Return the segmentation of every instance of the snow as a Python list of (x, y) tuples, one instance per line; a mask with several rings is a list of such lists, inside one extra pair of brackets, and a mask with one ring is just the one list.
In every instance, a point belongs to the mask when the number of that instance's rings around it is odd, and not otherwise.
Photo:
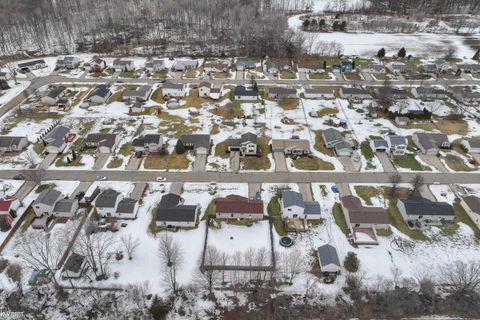
[(18, 79), (18, 85), (17, 83), (16, 85), (14, 80), (9, 80), (8, 83), (9, 87), (10, 85), (10, 89), (0, 91), (0, 106), (2, 106), (8, 102), (17, 95), (24, 90), (30, 85), (30, 81), (24, 81), (20, 79)]
[(8, 196), (12, 196), (16, 194), (16, 193), (21, 187), (25, 182), (24, 180), (3, 179), (2, 179), (0, 181), (0, 197)]

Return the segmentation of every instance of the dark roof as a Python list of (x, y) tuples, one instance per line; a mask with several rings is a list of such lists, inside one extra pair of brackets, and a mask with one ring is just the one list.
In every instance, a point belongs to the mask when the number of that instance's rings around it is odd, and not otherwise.
[(87, 143), (92, 143), (99, 144), (99, 146), (105, 146), (111, 148), (115, 145), (117, 136), (116, 134), (98, 133), (91, 133), (93, 134), (88, 134), (84, 141)]
[(46, 145), (51, 145), (56, 147), (60, 147), (64, 142), (64, 139), (66, 135), (70, 132), (70, 129), (66, 127), (62, 126), (59, 126), (52, 129), (43, 140), (48, 144)]
[(188, 134), (186, 135), (181, 135), (180, 140), (185, 144), (189, 144), (194, 145), (194, 149), (195, 148), (203, 147), (208, 149), (210, 146), (210, 135), (206, 134)]
[(320, 205), (318, 202), (314, 201), (305, 201), (304, 204), (305, 205), (304, 214), (312, 215), (316, 214), (319, 215), (321, 214), (321, 210)]
[(6, 148), (10, 147), (14, 145), (16, 146), (20, 143), (22, 139), (26, 139), (26, 136), (0, 136), (0, 147)]
[(407, 140), (405, 136), (390, 135), (385, 138), (389, 140), (390, 140), (391, 145), (395, 146), (396, 145), (407, 145)]
[(150, 144), (151, 143), (159, 143), (162, 137), (162, 135), (160, 134), (146, 134), (143, 139), (144, 139), (144, 143)]
[(243, 86), (236, 86), (234, 89), (234, 95), (237, 96), (258, 96), (258, 92), (257, 92), (253, 90), (248, 90)]
[(62, 86), (58, 86), (49, 91), (47, 95), (49, 97), (55, 99), (61, 95), (66, 89), (66, 87)]
[(340, 263), (336, 249), (332, 246), (328, 244), (321, 246), (318, 249), (318, 255), (320, 263), (321, 266), (325, 266), (330, 264), (334, 264), (340, 267)]
[(302, 194), (298, 192), (292, 191), (284, 191), (282, 194), (282, 198), (283, 206), (286, 207), (290, 207), (295, 205), (300, 207), (305, 208), (305, 203)]
[(216, 213), (237, 213), (256, 214), (263, 213), (263, 200), (251, 200), (245, 197), (237, 195), (229, 195), (222, 198), (218, 198), (215, 200), (216, 208)]
[(106, 189), (98, 195), (95, 201), (95, 206), (98, 207), (114, 208), (116, 203), (116, 201), (120, 193), (112, 189)]
[(434, 202), (428, 199), (420, 197), (411, 197), (399, 200), (404, 204), (406, 213), (408, 215), (422, 215), (445, 216), (453, 216), (454, 212), (453, 207), (449, 204), (445, 202)]
[(172, 193), (168, 193), (170, 194), (163, 195), (160, 202), (159, 207), (162, 208), (169, 208), (174, 207), (180, 204), (181, 202), (181, 197), (178, 195)]
[(252, 133), (243, 133), (239, 139), (232, 138), (227, 140), (228, 147), (229, 146), (239, 146), (244, 143), (247, 142), (251, 142), (257, 144), (257, 139), (258, 141), (257, 135)]
[(359, 88), (348, 88), (342, 87), (341, 89), (343, 93), (343, 94), (348, 95), (369, 95), (369, 92), (363, 89)]
[(73, 252), (68, 258), (65, 263), (63, 269), (69, 271), (77, 273), (79, 272), (85, 259), (85, 257), (80, 255)]
[(333, 94), (333, 90), (330, 88), (319, 87), (317, 88), (305, 88), (305, 90), (304, 90), (306, 94)]
[(132, 146), (135, 147), (143, 147), (145, 145), (144, 138), (137, 138), (132, 140)]
[(386, 141), (382, 139), (376, 139), (372, 140), (372, 142), (375, 147), (375, 148), (379, 148), (382, 147), (387, 148), (388, 146), (387, 141)]
[(480, 213), (480, 198), (479, 198), (475, 196), (465, 196), (467, 197), (463, 197), (463, 200), (472, 211), (478, 214)]
[(333, 128), (329, 128), (323, 131), (323, 136), (326, 144), (327, 143), (337, 141), (342, 141), (343, 139), (342, 135), (341, 135), (340, 131), (337, 130)]
[(437, 147), (441, 146), (444, 142), (449, 142), (448, 137), (447, 135), (440, 133), (433, 133), (417, 132), (413, 134), (416, 135), (419, 143), (424, 147), (422, 148), (428, 149)]
[(277, 87), (271, 87), (273, 88), (269, 88), (268, 92), (274, 94), (279, 94), (294, 95), (298, 92), (296, 90), (291, 88)]
[(342, 204), (348, 212), (349, 218), (351, 224), (361, 223), (378, 224), (388, 224), (390, 223), (388, 214), (386, 210), (382, 208), (378, 207), (367, 207), (363, 206), (359, 198), (352, 195), (341, 197)]
[(18, 64), (19, 69), (20, 68), (24, 68), (33, 66), (39, 64), (46, 64), (45, 61), (46, 60), (40, 59), (36, 60), (34, 60), (21, 63)]
[(206, 87), (211, 88), (212, 86), (213, 85), (209, 82), (204, 81), (199, 84), (199, 88), (202, 87)]
[(102, 84), (104, 85), (98, 85), (92, 93), (90, 97), (97, 96), (104, 98), (108, 96), (111, 92), (109, 87), (110, 86)]
[(54, 205), (55, 203), (61, 195), (61, 192), (51, 188), (42, 191), (39, 195), (34, 202), (34, 205), (37, 204)]
[(55, 205), (53, 211), (56, 212), (70, 212), (74, 204), (75, 203), (79, 201), (76, 199), (62, 199), (55, 203)]
[(151, 86), (147, 85), (143, 85), (138, 87), (134, 90), (125, 90), (123, 93), (123, 98), (127, 98), (131, 97), (135, 98), (137, 97), (141, 98), (145, 98), (149, 95), (152, 88)]
[(123, 198), (118, 204), (116, 211), (116, 213), (129, 213), (133, 214), (135, 209), (135, 206), (137, 202), (135, 199), (129, 198)]
[(182, 205), (168, 208), (160, 208), (162, 207), (157, 208), (156, 217), (156, 221), (175, 221), (184, 222), (195, 221), (196, 217), (196, 213), (197, 207), (196, 205)]
[(163, 84), (162, 88), (167, 89), (172, 89), (183, 90), (185, 88), (185, 84), (179, 84), (168, 82), (167, 82)]

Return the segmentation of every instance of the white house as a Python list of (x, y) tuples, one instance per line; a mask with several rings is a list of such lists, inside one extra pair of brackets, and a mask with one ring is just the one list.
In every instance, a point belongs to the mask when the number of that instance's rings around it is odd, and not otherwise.
[(385, 137), (385, 141), (387, 142), (388, 148), (387, 152), (391, 154), (393, 156), (401, 156), (406, 154), (407, 148), (408, 143), (406, 137), (403, 136), (389, 135)]
[(118, 72), (130, 71), (134, 71), (135, 69), (134, 61), (133, 60), (129, 60), (115, 59), (113, 63), (113, 69)]
[(304, 91), (304, 97), (307, 99), (334, 99), (335, 97), (334, 93), (332, 89), (327, 87), (323, 88), (324, 87), (320, 87), (316, 88), (305, 88)]
[(208, 97), (210, 94), (212, 86), (212, 84), (208, 82), (205, 81), (200, 83), (198, 89), (198, 93), (200, 97)]
[(116, 134), (93, 133), (87, 135), (85, 139), (85, 143), (87, 147), (92, 147), (97, 148), (97, 152), (104, 154), (113, 153), (115, 149), (120, 141), (120, 136)]
[(0, 136), (0, 152), (16, 152), (24, 150), (28, 145), (28, 140), (26, 136)]
[(46, 68), (48, 67), (45, 61), (46, 60), (40, 59), (36, 60), (33, 60), (25, 62), (19, 63), (18, 64), (18, 69), (20, 69), (22, 71), (34, 70)]
[(399, 199), (397, 202), (397, 207), (403, 218), (408, 223), (418, 226), (422, 226), (423, 224), (432, 225), (440, 225), (442, 222), (453, 221), (455, 214), (452, 206), (445, 202), (433, 202), (428, 199), (419, 197), (409, 197), (411, 198)]
[(166, 68), (163, 60), (157, 60), (155, 59), (147, 62), (146, 61), (145, 68), (145, 69), (151, 72), (159, 72)]
[(254, 156), (258, 154), (257, 139), (257, 135), (252, 133), (245, 133), (240, 136), (240, 138), (231, 138), (227, 140), (227, 148), (228, 152), (239, 151), (241, 156)]
[(195, 69), (199, 67), (199, 63), (198, 60), (184, 59), (177, 59), (173, 68), (175, 72), (176, 71), (182, 71), (182, 72), (188, 69)]
[(126, 198), (121, 195), (121, 193), (116, 191), (112, 189), (106, 189), (97, 196), (95, 200), (95, 207), (98, 215), (102, 217), (112, 217), (120, 219), (135, 219), (138, 211), (138, 201), (130, 198)]
[(57, 60), (56, 67), (59, 68), (74, 69), (78, 67), (80, 65), (81, 61), (79, 58), (72, 56), (65, 56), (67, 57), (60, 58)]
[(188, 85), (186, 84), (179, 84), (167, 82), (163, 84), (162, 89), (162, 95), (165, 97), (186, 97), (188, 94)]
[(225, 63), (205, 63), (204, 66), (204, 71), (207, 73), (214, 73), (227, 72), (229, 68), (229, 65)]
[(11, 79), (11, 75), (10, 73), (6, 71), (1, 71), (0, 69), (0, 80), (4, 80), (6, 81), (10, 79)]
[(336, 249), (332, 246), (328, 244), (319, 247), (317, 251), (318, 260), (319, 262), (320, 268), (323, 273), (339, 273), (341, 269), (341, 266)]
[(46, 105), (55, 105), (65, 94), (67, 90), (67, 88), (63, 86), (59, 86), (50, 90), (45, 96), (41, 98), (41, 102)]
[(61, 192), (51, 188), (49, 188), (42, 191), (35, 200), (32, 205), (32, 207), (37, 217), (41, 217), (45, 215), (51, 216), (54, 210), (55, 204), (63, 197)]
[(283, 219), (295, 219), (316, 220), (320, 219), (321, 212), (319, 203), (314, 201), (304, 201), (302, 194), (294, 191), (284, 191), (282, 194), (282, 198), (280, 202), (281, 208), (281, 214)]
[(147, 152), (154, 153), (159, 152), (162, 150), (163, 146), (163, 140), (162, 135), (158, 134), (147, 134), (142, 138), (133, 139), (132, 144), (135, 152)]
[(84, 64), (84, 67), (86, 71), (97, 72), (102, 72), (107, 66), (106, 61), (102, 59), (96, 58), (95, 58), (88, 62), (89, 63)]
[(108, 85), (98, 85), (94, 90), (88, 99), (89, 100), (94, 103), (96, 103), (100, 104), (104, 103), (110, 98), (112, 94)]

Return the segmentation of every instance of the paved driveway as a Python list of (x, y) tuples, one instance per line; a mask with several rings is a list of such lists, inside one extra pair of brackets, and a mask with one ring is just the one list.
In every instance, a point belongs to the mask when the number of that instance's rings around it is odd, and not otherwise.
[(336, 186), (338, 190), (341, 197), (351, 195), (351, 190), (350, 192), (349, 184), (345, 183), (338, 183), (340, 184), (336, 184)]
[(97, 158), (95, 161), (94, 166), (93, 164), (93, 169), (97, 169), (96, 170), (100, 169), (104, 167), (107, 161), (110, 156), (110, 154), (105, 154), (99, 153), (98, 155), (97, 153)]
[(183, 188), (183, 182), (176, 182), (171, 184), (170, 193), (178, 195), (181, 195)]
[(238, 80), (243, 80), (245, 75), (244, 71), (236, 71), (236, 75), (235, 79)]
[(248, 188), (249, 198), (251, 199), (255, 199), (256, 193), (261, 191), (261, 184), (259, 183), (250, 183), (248, 184)]
[(298, 183), (299, 188), (299, 192), (302, 194), (305, 201), (313, 201), (313, 197), (311, 189), (311, 184), (309, 183)]
[(234, 151), (230, 153), (230, 166), (232, 171), (234, 172), (238, 172), (240, 168), (240, 154), (238, 151)]
[(449, 172), (448, 170), (440, 160), (437, 156), (429, 155), (420, 155), (420, 158), (428, 164), (432, 166), (437, 170), (443, 173), (445, 173)]
[(144, 158), (138, 158), (134, 156), (132, 156), (129, 161), (126, 167), (126, 170), (138, 170), (143, 159)]
[(203, 172), (205, 171), (207, 156), (206, 154), (197, 154), (194, 161), (193, 166), (193, 172)]
[(423, 185), (418, 189), (420, 194), (423, 198), (425, 198), (435, 202), (438, 201), (430, 190), (428, 186), (429, 185)]
[(352, 159), (350, 157), (346, 157), (346, 156), (344, 157), (338, 157), (338, 159), (341, 163), (343, 166), (345, 171), (350, 172), (356, 172)]
[(395, 172), (397, 171), (390, 160), (388, 154), (381, 152), (377, 152), (376, 155), (380, 162), (383, 168), (383, 171), (386, 172)]
[(287, 163), (286, 165), (286, 160), (285, 156), (283, 152), (274, 152), (275, 170), (277, 172), (288, 172)]
[(147, 186), (147, 183), (142, 182), (138, 182), (134, 184), (134, 188), (129, 196), (129, 197), (134, 199), (138, 201), (142, 196)]
[(49, 154), (45, 156), (45, 157), (40, 164), (38, 168), (41, 169), (48, 169), (50, 166), (55, 160), (57, 156), (57, 154)]
[(86, 192), (93, 183), (93, 182), (88, 181), (86, 182), (80, 182), (80, 183), (77, 187), (72, 193), (71, 196), (73, 197), (79, 193), (82, 192)]

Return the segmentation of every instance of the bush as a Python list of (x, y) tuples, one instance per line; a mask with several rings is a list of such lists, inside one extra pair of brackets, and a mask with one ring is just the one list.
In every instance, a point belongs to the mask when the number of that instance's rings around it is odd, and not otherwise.
[(183, 143), (179, 138), (177, 141), (177, 143), (175, 149), (177, 154), (182, 154), (186, 152), (185, 147)]
[(347, 256), (344, 261), (344, 266), (347, 271), (352, 272), (356, 272), (358, 271), (360, 262), (359, 261), (357, 256), (358, 255), (353, 252), (348, 252)]
[(169, 303), (164, 301), (159, 297), (155, 295), (149, 310), (152, 315), (153, 319), (157, 320), (161, 320), (166, 318), (167, 315), (170, 311), (171, 307)]

